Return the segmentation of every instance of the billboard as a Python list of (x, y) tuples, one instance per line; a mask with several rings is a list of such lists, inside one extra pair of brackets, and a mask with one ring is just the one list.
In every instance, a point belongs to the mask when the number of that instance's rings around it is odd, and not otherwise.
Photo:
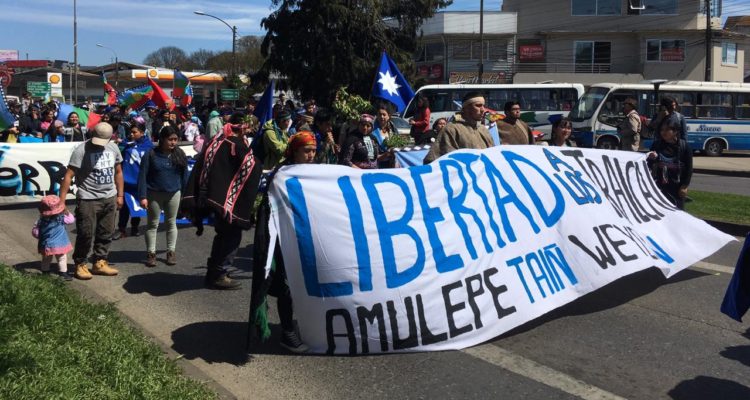
[(18, 50), (4, 50), (0, 49), (0, 62), (11, 61), (19, 60), (18, 59)]

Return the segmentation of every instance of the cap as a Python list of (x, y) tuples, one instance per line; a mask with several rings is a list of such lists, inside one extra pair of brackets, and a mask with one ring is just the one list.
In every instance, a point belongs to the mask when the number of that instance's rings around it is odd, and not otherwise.
[(277, 114), (276, 118), (278, 121), (282, 121), (291, 119), (291, 115), (290, 112), (285, 109), (283, 109)]
[(94, 145), (105, 146), (111, 139), (113, 134), (113, 130), (112, 126), (108, 123), (104, 122), (99, 122), (94, 128), (94, 132), (91, 141)]

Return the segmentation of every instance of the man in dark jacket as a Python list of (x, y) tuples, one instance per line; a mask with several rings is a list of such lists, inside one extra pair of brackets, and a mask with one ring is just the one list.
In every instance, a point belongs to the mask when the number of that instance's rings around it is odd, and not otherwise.
[(221, 132), (206, 144), (191, 173), (183, 199), (183, 208), (192, 214), (194, 224), (198, 227), (198, 235), (202, 234), (202, 219), (213, 211), (216, 235), (213, 240), (211, 251), (207, 263), (205, 283), (208, 288), (221, 290), (232, 289), (239, 289), (240, 283), (232, 280), (223, 267), (227, 259), (240, 245), (243, 230), (249, 229), (253, 223), (251, 217), (262, 171), (262, 167), (254, 155), (242, 130), (242, 115), (236, 112), (230, 119), (231, 133)]

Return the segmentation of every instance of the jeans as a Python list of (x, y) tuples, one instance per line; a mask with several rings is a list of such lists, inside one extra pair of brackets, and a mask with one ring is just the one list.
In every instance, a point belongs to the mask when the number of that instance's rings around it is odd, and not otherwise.
[(105, 199), (87, 200), (78, 199), (75, 213), (77, 233), (73, 255), (73, 259), (76, 265), (86, 263), (93, 240), (93, 252), (95, 261), (102, 259), (107, 259), (111, 238), (115, 229), (116, 201), (115, 197)]
[(179, 207), (181, 195), (181, 191), (173, 192), (166, 192), (148, 191), (147, 195), (148, 205), (147, 211), (148, 217), (147, 229), (145, 235), (146, 246), (149, 253), (156, 253), (156, 238), (160, 215), (163, 209), (165, 217), (165, 222), (167, 229), (167, 250), (173, 252), (175, 251), (178, 233), (176, 222), (176, 218)]
[(228, 222), (221, 216), (217, 216), (214, 225), (216, 234), (213, 240), (210, 256), (207, 261), (207, 268), (208, 266), (207, 276), (211, 278), (216, 278), (223, 272), (222, 267), (228, 258), (234, 251), (238, 249), (242, 238), (243, 229)]

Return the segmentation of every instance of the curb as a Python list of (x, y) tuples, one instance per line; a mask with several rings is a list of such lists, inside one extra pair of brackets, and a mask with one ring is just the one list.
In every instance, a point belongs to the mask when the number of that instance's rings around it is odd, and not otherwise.
[(710, 175), (714, 175), (734, 177), (750, 177), (750, 171), (742, 170), (723, 170), (703, 168), (693, 168), (693, 173), (697, 173)]
[(720, 221), (704, 220), (708, 224), (721, 231), (730, 235), (743, 238), (747, 236), (750, 231), (750, 226)]

